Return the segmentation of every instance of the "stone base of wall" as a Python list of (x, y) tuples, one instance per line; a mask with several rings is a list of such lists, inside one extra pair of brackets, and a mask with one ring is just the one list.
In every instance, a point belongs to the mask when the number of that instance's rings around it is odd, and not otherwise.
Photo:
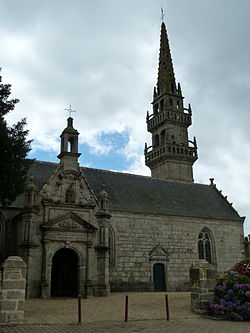
[(141, 292), (154, 291), (154, 287), (152, 283), (142, 282), (111, 282), (110, 285), (111, 292)]
[(175, 282), (169, 281), (167, 284), (167, 291), (172, 292), (186, 292), (190, 291), (190, 281), (181, 283), (179, 282)]
[(104, 297), (109, 295), (110, 293), (110, 286), (108, 285), (102, 284), (98, 284), (98, 285), (94, 287), (94, 296), (100, 297)]

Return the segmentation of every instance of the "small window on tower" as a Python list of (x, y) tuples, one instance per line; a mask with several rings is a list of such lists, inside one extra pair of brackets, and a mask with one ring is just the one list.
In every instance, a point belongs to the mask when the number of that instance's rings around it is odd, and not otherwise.
[(160, 102), (160, 111), (163, 111), (164, 105), (164, 100), (163, 98)]
[(154, 137), (154, 147), (158, 147), (159, 145), (159, 136), (157, 133)]
[(159, 106), (158, 103), (154, 105), (154, 114), (156, 115), (157, 114), (159, 110)]
[(67, 152), (72, 152), (72, 143), (70, 139), (68, 141), (68, 146), (67, 144), (68, 148), (67, 146)]
[(170, 98), (169, 102), (172, 107), (173, 105), (173, 99)]
[(165, 129), (161, 131), (161, 144), (164, 144), (165, 142)]
[(179, 101), (177, 101), (177, 108), (179, 111), (180, 106)]

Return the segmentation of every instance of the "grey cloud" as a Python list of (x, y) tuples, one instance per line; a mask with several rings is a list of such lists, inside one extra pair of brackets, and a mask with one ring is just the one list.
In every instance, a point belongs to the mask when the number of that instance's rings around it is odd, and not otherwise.
[[(242, 177), (237, 169), (242, 168), (241, 173), (248, 168), (250, 133), (249, 129), (250, 89), (250, 46), (248, 42), (250, 31), (250, 2), (246, 0), (212, 0), (208, 1), (192, 0), (169, 0), (163, 3), (159, 0), (108, 0), (104, 1), (80, 0), (56, 0), (52, 1), (10, 0), (0, 2), (1, 19), (0, 28), (4, 36), (14, 37), (21, 41), (23, 37), (30, 40), (31, 50), (13, 61), (8, 58), (8, 46), (0, 43), (1, 49), (6, 51), (0, 55), (0, 64), (6, 72), (13, 70), (14, 80), (13, 84), (21, 94), (19, 110), (27, 114), (35, 133), (40, 120), (54, 113), (53, 122), (40, 121), (39, 134), (42, 130), (47, 135), (64, 126), (64, 107), (71, 103), (78, 111), (77, 118), (77, 127), (84, 142), (102, 131), (112, 132), (116, 127), (120, 131), (124, 129), (131, 131), (131, 139), (137, 142), (130, 154), (138, 156), (137, 166), (142, 162), (138, 160), (143, 153), (144, 140), (149, 142), (145, 121), (146, 110), (151, 108), (152, 90), (157, 78), (157, 74), (160, 25), (160, 7), (166, 4), (166, 21), (177, 81), (181, 82), (186, 104), (191, 101), (193, 109), (193, 124), (190, 130), (190, 136), (194, 135), (198, 138), (199, 152), (199, 159), (195, 168), (196, 181), (204, 181), (214, 174), (218, 179), (218, 183), (234, 195), (237, 186), (229, 183), (238, 184), (238, 192), (249, 178)], [(238, 196), (234, 202), (237, 209), (237, 202), (244, 215), (250, 215), (250, 208)], [(22, 76), (28, 83), (26, 87), (19, 86), (18, 80)], [(22, 111), (23, 105), (31, 107)], [(249, 190), (246, 195), (250, 199)], [(226, 160), (225, 153), (229, 155)]]

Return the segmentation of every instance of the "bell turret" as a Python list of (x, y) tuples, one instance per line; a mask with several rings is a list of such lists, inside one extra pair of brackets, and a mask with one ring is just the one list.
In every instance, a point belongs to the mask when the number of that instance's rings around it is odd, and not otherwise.
[(74, 118), (70, 117), (67, 120), (67, 127), (65, 128), (60, 136), (61, 138), (61, 149), (60, 153), (57, 157), (59, 158), (64, 167), (64, 169), (66, 168), (75, 169), (78, 165), (78, 159), (81, 154), (78, 151), (78, 138), (79, 134), (77, 130), (73, 128), (73, 119)]

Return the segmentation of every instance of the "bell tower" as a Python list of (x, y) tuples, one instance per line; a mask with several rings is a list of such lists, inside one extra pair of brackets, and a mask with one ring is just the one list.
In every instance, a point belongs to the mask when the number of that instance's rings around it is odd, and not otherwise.
[(69, 169), (73, 170), (77, 170), (78, 168), (78, 158), (82, 154), (78, 153), (78, 138), (79, 134), (77, 130), (73, 128), (73, 118), (70, 116), (67, 120), (67, 127), (65, 128), (60, 136), (61, 138), (61, 150), (59, 155), (57, 156), (63, 166), (64, 170)]
[(152, 107), (153, 105), (153, 110), (151, 115), (147, 112), (146, 120), (147, 126), (147, 131), (152, 134), (152, 145), (148, 147), (146, 142), (144, 151), (145, 159), (145, 163), (151, 170), (151, 175), (153, 178), (164, 179), (182, 182), (193, 182), (193, 172), (192, 168), (193, 164), (197, 159), (197, 146), (195, 136), (192, 142), (188, 138), (188, 128), (192, 123), (192, 112), (190, 104), (185, 109), (180, 83), (176, 86), (174, 70), (170, 50), (168, 38), (165, 23), (162, 21), (161, 28), (160, 48), (157, 87), (154, 87)]

